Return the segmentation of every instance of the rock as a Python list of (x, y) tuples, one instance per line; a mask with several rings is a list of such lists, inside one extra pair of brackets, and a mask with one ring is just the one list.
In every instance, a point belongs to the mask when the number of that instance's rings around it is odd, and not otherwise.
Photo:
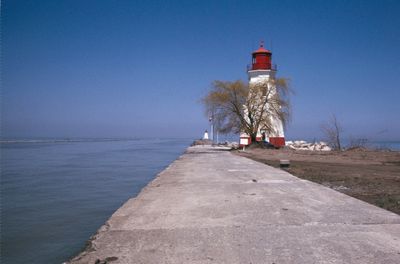
[(218, 143), (218, 146), (224, 146), (228, 147), (232, 149), (238, 149), (239, 147), (239, 143), (237, 142), (232, 142), (226, 141), (222, 143)]
[(328, 146), (323, 146), (321, 149), (321, 151), (331, 151), (331, 148)]
[(292, 145), (287, 146), (292, 149), (296, 150), (296, 147)]
[(331, 188), (337, 191), (342, 191), (350, 189), (349, 188), (342, 185), (338, 186), (334, 186)]
[(199, 140), (195, 140), (192, 144), (192, 146), (199, 145), (212, 145), (213, 142), (211, 140), (205, 139), (201, 139)]
[(321, 142), (307, 143), (306, 141), (302, 140), (297, 140), (295, 141), (288, 141), (286, 142), (286, 146), (291, 149), (298, 150), (318, 151), (331, 151), (331, 149), (326, 142), (320, 141)]
[(239, 143), (237, 142), (228, 142), (227, 146), (233, 148), (234, 149), (238, 149), (239, 147)]

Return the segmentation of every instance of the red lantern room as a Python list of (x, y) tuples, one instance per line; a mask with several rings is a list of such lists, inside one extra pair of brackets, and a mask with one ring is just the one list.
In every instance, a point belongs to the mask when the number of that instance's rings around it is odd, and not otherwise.
[(271, 70), (272, 65), (271, 64), (271, 58), (272, 54), (271, 51), (268, 50), (264, 48), (264, 42), (262, 41), (258, 50), (257, 50), (252, 53), (252, 66), (251, 70)]

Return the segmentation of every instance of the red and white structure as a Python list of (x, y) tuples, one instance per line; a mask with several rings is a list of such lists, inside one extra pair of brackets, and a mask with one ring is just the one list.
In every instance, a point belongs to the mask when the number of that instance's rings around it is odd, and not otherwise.
[[(275, 78), (276, 72), (276, 65), (273, 65), (271, 59), (272, 55), (271, 51), (264, 48), (263, 42), (261, 42), (259, 49), (258, 49), (252, 53), (252, 64), (248, 68), (249, 85), (260, 83), (267, 82), (271, 79)], [(265, 140), (276, 147), (281, 147), (285, 145), (284, 131), (282, 121), (277, 118), (271, 117), (271, 123), (274, 131), (269, 133), (265, 131), (259, 130), (257, 133), (256, 141), (260, 141), (264, 138), (263, 134), (265, 134)], [(242, 133), (240, 136), (240, 145), (247, 145), (251, 143), (251, 139), (249, 135)], [(267, 84), (271, 86), (271, 83)], [(272, 89), (276, 89), (274, 86)], [(262, 125), (259, 127), (263, 127)]]

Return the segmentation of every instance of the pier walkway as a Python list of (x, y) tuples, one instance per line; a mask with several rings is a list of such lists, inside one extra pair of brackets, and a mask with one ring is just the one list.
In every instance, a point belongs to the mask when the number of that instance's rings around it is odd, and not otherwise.
[(112, 264), (121, 263), (272, 263), (278, 264), (287, 263), (305, 264), (318, 263), (393, 263), (400, 264), (400, 216), (317, 184), (293, 176), (286, 172), (219, 149), (205, 146), (189, 147), (187, 152), (169, 166), (136, 197), (126, 202), (95, 235), (86, 250), (72, 260), (71, 263), (108, 263)]

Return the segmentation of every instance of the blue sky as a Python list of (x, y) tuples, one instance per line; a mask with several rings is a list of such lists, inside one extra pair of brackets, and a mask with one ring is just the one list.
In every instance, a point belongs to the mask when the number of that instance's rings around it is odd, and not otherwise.
[(2, 1), (2, 84), (1, 97), (2, 137), (200, 137), (208, 125), (199, 100), (206, 92), (213, 80), (247, 80), (246, 67), (260, 40), (264, 40), (268, 49), (272, 49), (274, 63), (278, 64), (278, 76), (290, 77), (295, 94), (292, 98), (293, 118), (286, 132), (288, 138), (317, 138), (321, 136), (320, 127), (334, 112), (342, 124), (346, 136), (400, 140), (400, 84), (400, 1), (169, 1), (97, 1), (84, 0), (54, 1), (50, 0), (32, 1)]

